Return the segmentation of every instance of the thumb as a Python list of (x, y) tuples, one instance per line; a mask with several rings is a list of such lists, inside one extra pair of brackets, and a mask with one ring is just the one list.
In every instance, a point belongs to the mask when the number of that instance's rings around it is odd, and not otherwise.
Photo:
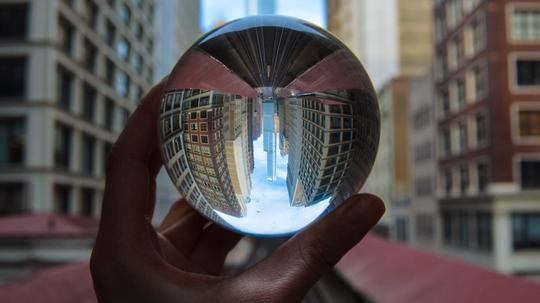
[(330, 271), (341, 258), (345, 254), (360, 241), (371, 228), (379, 221), (385, 210), (383, 202), (378, 197), (367, 194), (359, 194), (349, 198), (335, 210), (289, 240), (269, 257), (238, 277), (239, 285), (244, 285), (244, 292), (247, 286), (255, 286), (248, 289), (260, 298), (267, 298), (277, 302), (295, 302), (300, 301), (310, 288), (325, 274)]

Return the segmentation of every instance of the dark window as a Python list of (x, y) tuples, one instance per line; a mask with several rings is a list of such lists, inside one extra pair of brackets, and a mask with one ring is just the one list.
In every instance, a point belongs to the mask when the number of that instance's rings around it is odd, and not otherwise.
[(476, 139), (478, 144), (482, 144), (486, 142), (487, 140), (487, 122), (486, 115), (483, 113), (478, 113), (475, 118), (476, 122)]
[(96, 4), (95, 5), (94, 0), (86, 0), (85, 3), (85, 16), (87, 23), (91, 28), (95, 29), (97, 28), (97, 24), (98, 8)]
[(64, 109), (69, 111), (71, 107), (71, 103), (73, 88), (73, 74), (62, 67), (58, 67), (57, 84), (57, 92), (58, 100), (60, 107), (64, 108)]
[(534, 59), (520, 59), (516, 61), (517, 77), (517, 84), (521, 86), (536, 86), (540, 85), (540, 59), (532, 60)]
[(24, 202), (24, 185), (21, 183), (0, 183), (0, 215), (20, 213), (23, 212), (25, 207)]
[(440, 99), (441, 97), (441, 104), (443, 116), (447, 116), (450, 112), (450, 99), (448, 91), (443, 91), (441, 94)]
[(0, 59), (0, 97), (24, 97), (25, 93), (26, 65), (26, 61), (27, 62), (25, 57), (4, 57)]
[(466, 194), (468, 190), (469, 186), (469, 172), (468, 167), (465, 166), (460, 168), (460, 190), (461, 194)]
[(107, 20), (106, 24), (105, 39), (106, 43), (110, 46), (112, 47), (114, 44), (116, 32), (116, 28), (114, 24), (109, 20)]
[(54, 153), (55, 161), (55, 165), (60, 168), (69, 169), (70, 164), (71, 152), (72, 130), (71, 128), (60, 123), (57, 123), (55, 129), (55, 149)]
[(490, 251), (492, 248), (492, 216), (490, 213), (480, 212), (476, 214), (477, 242), (477, 247), (481, 250), (486, 250)]
[(17, 118), (9, 117), (2, 117), (0, 120), (0, 165), (19, 164), (23, 163), (25, 148), (25, 122), (24, 118), (16, 117)]
[(8, 4), (4, 3), (0, 5), (0, 39), (4, 41), (9, 40), (24, 39), (27, 35), (27, 27), (28, 21), (27, 19), (28, 5), (24, 3), (12, 3)]
[(399, 241), (403, 242), (407, 242), (408, 240), (409, 235), (408, 228), (408, 219), (406, 218), (396, 218), (396, 239)]
[(94, 171), (95, 153), (95, 142), (96, 142), (95, 138), (87, 134), (83, 134), (82, 139), (82, 149), (81, 158), (82, 172), (88, 175), (92, 175)]
[(86, 216), (92, 216), (93, 214), (94, 202), (94, 196), (95, 192), (93, 189), (89, 188), (82, 188), (81, 191), (81, 215)]
[(540, 188), (540, 160), (523, 160), (520, 162), (521, 176), (521, 185), (523, 189)]
[(457, 223), (458, 229), (458, 245), (465, 248), (469, 247), (470, 223), (469, 225), (470, 218), (469, 214), (465, 212), (459, 212), (458, 215), (457, 219), (458, 225)]
[(59, 28), (58, 33), (59, 41), (58, 41), (61, 48), (66, 54), (70, 54), (70, 56), (73, 52), (74, 33), (74, 29), (73, 25), (68, 22), (65, 18), (61, 17), (59, 19)]
[(443, 239), (445, 244), (451, 244), (452, 242), (452, 216), (450, 212), (446, 211), (445, 210), (442, 214), (443, 224)]
[(106, 62), (106, 67), (105, 65), (106, 71), (105, 76), (105, 80), (108, 85), (112, 87), (114, 84), (115, 66), (113, 62), (109, 59), (107, 59)]
[(86, 39), (85, 38), (84, 47), (84, 64), (87, 70), (91, 72), (95, 72), (96, 64), (97, 50), (96, 48), (92, 42)]
[(489, 178), (488, 173), (488, 167), (486, 163), (481, 162), (477, 164), (478, 187), (479, 192), (485, 192), (488, 182)]
[(108, 99), (105, 99), (104, 116), (104, 127), (108, 130), (112, 130), (114, 122), (114, 102), (110, 99), (106, 98)]
[(70, 213), (70, 209), (71, 187), (66, 185), (56, 185), (55, 184), (54, 189), (55, 209), (57, 213), (65, 214), (69, 214)]
[(82, 117), (86, 120), (90, 122), (93, 122), (95, 114), (95, 112), (96, 94), (97, 94), (95, 89), (87, 84), (85, 84), (84, 87), (83, 96), (83, 100)]
[(517, 250), (526, 249), (536, 249), (540, 248), (540, 213), (517, 213), (512, 215), (512, 228), (513, 244), (513, 248)]
[(443, 181), (444, 191), (447, 196), (451, 194), (453, 186), (452, 172), (450, 171), (446, 171), (443, 176)]

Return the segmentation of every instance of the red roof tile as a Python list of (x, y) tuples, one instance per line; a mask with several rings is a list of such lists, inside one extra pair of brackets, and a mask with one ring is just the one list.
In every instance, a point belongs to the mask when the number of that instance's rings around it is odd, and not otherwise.
[(74, 302), (81, 303), (90, 303), (97, 302), (89, 270), (89, 265), (86, 263), (80, 263), (64, 265), (38, 272), (25, 279), (0, 286), (0, 302), (27, 303), (32, 303), (36, 302), (45, 303), (70, 303)]
[(67, 216), (56, 214), (46, 214), (28, 213), (26, 214), (13, 215), (0, 217), (0, 238), (22, 238), (39, 237), (44, 238), (73, 237), (77, 238), (92, 237), (96, 235), (98, 224), (97, 219), (79, 216)]
[(531, 302), (540, 302), (540, 284), (523, 278), (504, 275), (488, 269), (479, 267), (446, 257), (415, 249), (399, 243), (388, 241), (373, 235), (369, 235), (346, 255), (336, 267), (346, 281), (357, 290), (373, 298), (375, 302), (391, 303), (395, 302), (404, 303), (412, 302), (417, 303), (427, 302), (448, 303), (459, 302), (463, 303), (472, 302), (518, 302), (522, 303)]

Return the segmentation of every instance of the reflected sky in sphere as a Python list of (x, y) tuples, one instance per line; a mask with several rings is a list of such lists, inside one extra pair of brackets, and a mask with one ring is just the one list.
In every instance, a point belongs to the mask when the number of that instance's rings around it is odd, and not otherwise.
[(311, 24), (294, 18), (275, 16), (254, 16), (233, 21), (204, 35), (179, 61), (169, 76), (160, 109), (159, 134), (164, 164), (173, 182), (179, 191), (195, 209), (213, 221), (237, 232), (258, 236), (279, 236), (292, 234), (303, 228), (359, 190), (365, 181), (373, 164), (379, 141), (380, 121), (377, 100), (367, 73), (351, 52), (330, 34)]

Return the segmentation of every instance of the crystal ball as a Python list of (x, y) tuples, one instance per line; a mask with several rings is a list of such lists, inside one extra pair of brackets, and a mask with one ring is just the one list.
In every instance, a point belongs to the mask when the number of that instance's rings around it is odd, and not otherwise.
[(161, 102), (159, 122), (159, 138), (164, 165), (175, 186), (192, 207), (214, 222), (239, 233), (254, 236), (283, 236), (293, 234), (334, 209), (348, 197), (360, 191), (373, 165), (378, 147), (380, 131), (380, 117), (377, 98), (370, 80), (362, 65), (349, 49), (333, 35), (307, 21), (281, 16), (253, 16), (232, 21), (205, 34), (181, 57), (169, 76)]

